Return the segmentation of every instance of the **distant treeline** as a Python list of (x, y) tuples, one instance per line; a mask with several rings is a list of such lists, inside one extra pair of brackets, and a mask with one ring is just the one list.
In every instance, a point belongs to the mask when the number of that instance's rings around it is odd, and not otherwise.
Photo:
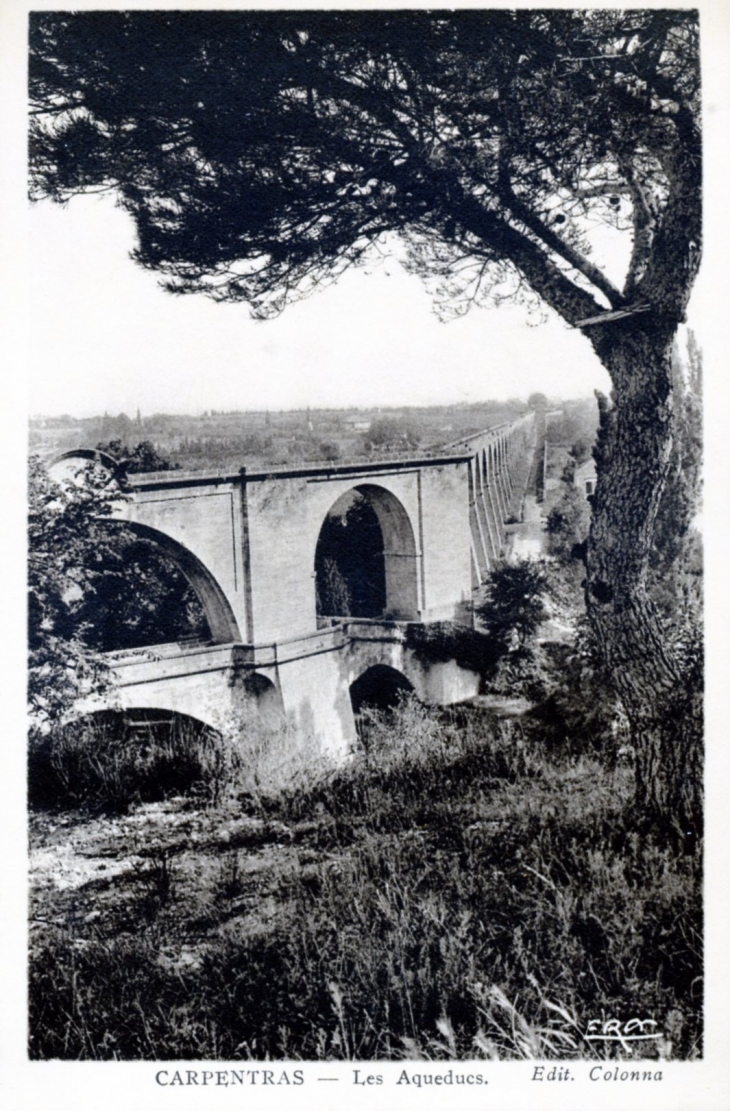
[[(79, 419), (68, 415), (30, 419), (30, 447), (48, 457), (55, 452), (117, 440), (130, 445), (147, 442), (181, 467), (238, 466), (250, 461), (280, 463), (321, 459), (333, 460), (376, 453), (435, 448), (494, 425), (512, 421), (525, 413), (531, 404), (514, 398), (506, 401), (491, 400), (472, 404), (425, 407), (390, 407), (355, 409), (306, 409), (273, 411), (209, 410), (197, 415), (174, 414), (130, 415), (124, 412)], [(596, 420), (594, 399), (564, 403), (539, 396), (551, 413), (547, 429), (549, 440), (573, 442), (582, 435), (592, 443)]]

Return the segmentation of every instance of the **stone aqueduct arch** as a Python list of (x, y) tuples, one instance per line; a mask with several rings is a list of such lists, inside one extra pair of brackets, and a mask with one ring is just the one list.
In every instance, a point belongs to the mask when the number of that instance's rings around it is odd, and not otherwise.
[[(355, 494), (361, 495), (376, 515), (383, 539), (385, 611), (401, 620), (417, 619), (418, 605), (417, 549), (414, 528), (407, 510), (399, 498), (381, 484), (354, 482), (338, 495), (325, 516), (335, 513)], [(208, 676), (213, 695), (196, 715), (192, 711), (197, 695), (194, 689), (190, 697), (177, 695), (174, 682), (157, 681), (147, 703), (142, 688), (135, 688), (127, 707), (133, 712), (158, 711), (192, 717), (208, 727), (216, 727), (218, 707), (225, 702), (224, 686), (236, 686), (229, 703), (241, 712), (245, 706), (254, 710), (265, 723), (272, 725), (284, 718), (284, 709), (277, 668), (266, 674), (258, 670), (247, 670), (235, 684), (226, 683), (220, 668)], [(108, 520), (111, 527), (116, 524), (163, 552), (187, 579), (202, 605), (210, 631), (211, 646), (229, 646), (243, 643), (240, 629), (226, 592), (203, 561), (179, 540), (160, 529), (126, 517)], [(83, 463), (97, 462), (112, 472), (116, 471), (116, 461), (105, 453), (90, 449), (78, 449), (59, 456), (48, 468), (56, 477), (72, 481)], [(360, 688), (367, 688), (369, 679), (381, 671), (403, 689), (414, 689), (402, 672), (387, 665), (372, 665), (367, 659), (362, 662), (357, 676), (344, 676), (345, 686), (355, 711), (359, 710)], [(318, 537), (322, 530), (324, 519), (319, 524)], [(316, 547), (311, 564), (316, 563)]]
[[(351, 486), (339, 494), (325, 516), (336, 515), (354, 494), (360, 494), (375, 512), (382, 533), (385, 583), (385, 612), (400, 620), (416, 620), (418, 612), (417, 550), (414, 527), (407, 510), (400, 499), (384, 486), (374, 483), (353, 482)], [(161, 530), (140, 522), (124, 520), (120, 524), (161, 551), (172, 560), (190, 584), (203, 608), (214, 644), (242, 643), (241, 632), (227, 595), (205, 563), (181, 542)], [(116, 461), (106, 453), (93, 449), (76, 449), (64, 453), (54, 460), (50, 469), (55, 476), (71, 480), (78, 469), (78, 463), (96, 462), (113, 472), (116, 468)], [(324, 519), (320, 523), (317, 536), (321, 536)], [(316, 566), (316, 547), (312, 563)]]
[[(241, 634), (231, 606), (225, 592), (207, 566), (186, 546), (163, 531), (139, 522), (109, 518), (108, 523), (110, 527), (118, 525), (164, 553), (177, 567), (187, 580), (197, 596), (204, 611), (213, 644), (225, 644), (241, 641)], [(51, 463), (49, 470), (53, 476), (62, 480), (73, 481), (79, 469), (79, 463), (96, 462), (114, 474), (117, 469), (116, 460), (106, 453), (95, 449), (75, 449), (62, 454)]]
[(350, 684), (349, 689), (353, 712), (357, 715), (363, 706), (368, 704), (388, 708), (395, 704), (400, 693), (409, 693), (414, 691), (414, 686), (401, 670), (385, 664), (372, 664), (364, 668)]
[[(414, 526), (401, 500), (383, 486), (373, 483), (356, 483), (339, 495), (328, 511), (326, 517), (336, 516), (342, 513), (352, 499), (353, 494), (360, 495), (376, 515), (382, 536), (385, 605), (381, 616), (387, 614), (401, 620), (416, 620), (418, 612), (418, 594), (417, 551)], [(315, 577), (318, 571), (318, 547), (325, 521), (320, 526), (314, 560)]]
[[(452, 446), (451, 454), (392, 461), (367, 461), (215, 474), (171, 472), (129, 476), (131, 500), (120, 506), (119, 520), (140, 538), (154, 545), (176, 564), (202, 602), (211, 633), (210, 644), (166, 645), (113, 660), (121, 705), (132, 710), (155, 709), (183, 713), (214, 726), (220, 715), (254, 712), (269, 721), (287, 720), (303, 735), (315, 736), (322, 752), (345, 753), (355, 741), (354, 706), (372, 678), (385, 677), (394, 688), (410, 686), (426, 702), (443, 705), (471, 697), (478, 690), (478, 677), (451, 661), (424, 663), (407, 646), (402, 621), (464, 621), (473, 585), (502, 539), (500, 533), (511, 490), (509, 475), (500, 473), (510, 463), (508, 438), (497, 446), (491, 433)], [(317, 548), (325, 520), (355, 494), (362, 496), (377, 520), (382, 537), (383, 613), (366, 620), (344, 614), (345, 621), (318, 629), (315, 597)], [(49, 469), (71, 479), (79, 464), (93, 459), (114, 470), (115, 462), (96, 451), (67, 452)]]
[(179, 542), (158, 529), (136, 522), (124, 522), (123, 527), (159, 549), (173, 561), (194, 590), (203, 608), (214, 644), (225, 644), (241, 641), (241, 635), (231, 606), (225, 593), (205, 564), (192, 552)]

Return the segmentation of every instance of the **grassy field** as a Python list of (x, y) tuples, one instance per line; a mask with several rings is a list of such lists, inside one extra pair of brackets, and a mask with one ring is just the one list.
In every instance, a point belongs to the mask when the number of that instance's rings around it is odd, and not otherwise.
[(133, 804), (108, 807), (38, 806), (31, 812), (30, 1056), (37, 1059), (422, 1059), (626, 1057), (621, 1045), (598, 1047), (584, 1038), (589, 1020), (652, 1018), (663, 1037), (643, 1044), (645, 1055), (687, 1059), (701, 1055), (701, 853), (682, 857), (637, 828), (631, 813), (632, 769), (613, 752), (544, 744), (544, 722), (473, 711), (450, 717), (407, 701), (389, 715), (371, 714), (365, 724), (363, 751), (344, 769), (300, 775), (287, 790), (275, 778), (252, 780), (240, 755), (206, 753), (191, 770), (192, 791), (172, 781), (160, 797), (145, 796), (137, 768)]

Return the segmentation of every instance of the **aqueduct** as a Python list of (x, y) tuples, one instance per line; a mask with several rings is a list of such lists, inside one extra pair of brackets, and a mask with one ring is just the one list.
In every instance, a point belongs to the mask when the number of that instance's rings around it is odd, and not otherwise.
[[(167, 644), (109, 654), (119, 703), (124, 710), (159, 710), (184, 714), (219, 729), (230, 716), (258, 714), (269, 721), (287, 720), (325, 752), (343, 754), (355, 740), (355, 710), (377, 688), (409, 686), (427, 703), (447, 705), (477, 694), (478, 677), (450, 660), (426, 663), (407, 646), (407, 624), (448, 621), (471, 624), (471, 593), (503, 549), (506, 522), (519, 512), (534, 448), (534, 419), (531, 415), (448, 446), (438, 454), (395, 459), (207, 474), (170, 471), (129, 476), (130, 495), (118, 510), (118, 518), (173, 559), (198, 594), (211, 635), (205, 643)], [(95, 453), (67, 452), (50, 470), (62, 477)]]

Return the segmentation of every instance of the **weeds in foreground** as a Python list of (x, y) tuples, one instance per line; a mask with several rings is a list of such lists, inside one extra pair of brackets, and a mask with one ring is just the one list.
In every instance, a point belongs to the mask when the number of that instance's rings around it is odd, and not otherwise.
[(139, 803), (157, 801), (184, 795), (201, 804), (217, 806), (234, 795), (254, 807), (284, 790), (305, 792), (332, 772), (333, 760), (320, 752), (318, 744), (287, 723), (268, 724), (255, 719), (243, 722), (223, 719), (215, 730), (183, 715), (140, 712), (100, 712), (72, 722), (50, 734), (34, 736), (29, 749), (28, 790), (30, 805), (38, 809), (55, 809), (72, 806), (94, 812), (123, 813)]
[(680, 857), (631, 825), (626, 804), (631, 795), (631, 769), (606, 769), (594, 755), (575, 758), (542, 749), (531, 727), (473, 715), (457, 722), (408, 701), (393, 713), (370, 715), (363, 728), (363, 752), (350, 766), (298, 790), (244, 797), (257, 838), (180, 844), (133, 876), (79, 890), (59, 902), (55, 923), (39, 933), (30, 964), (31, 1057), (77, 1059), (436, 1059), (624, 1055), (621, 1048), (595, 1050), (583, 1037), (590, 1019), (654, 1018), (663, 1037), (647, 1052), (685, 1058), (699, 1055), (701, 1023), (700, 856)]
[(123, 812), (136, 803), (158, 800), (188, 791), (200, 799), (216, 800), (223, 784), (236, 772), (237, 754), (216, 732), (181, 716), (171, 716), (159, 722), (112, 713), (98, 713), (70, 723), (50, 734), (33, 738), (29, 753), (28, 791), (30, 804), (36, 807), (83, 806), (96, 810)]

